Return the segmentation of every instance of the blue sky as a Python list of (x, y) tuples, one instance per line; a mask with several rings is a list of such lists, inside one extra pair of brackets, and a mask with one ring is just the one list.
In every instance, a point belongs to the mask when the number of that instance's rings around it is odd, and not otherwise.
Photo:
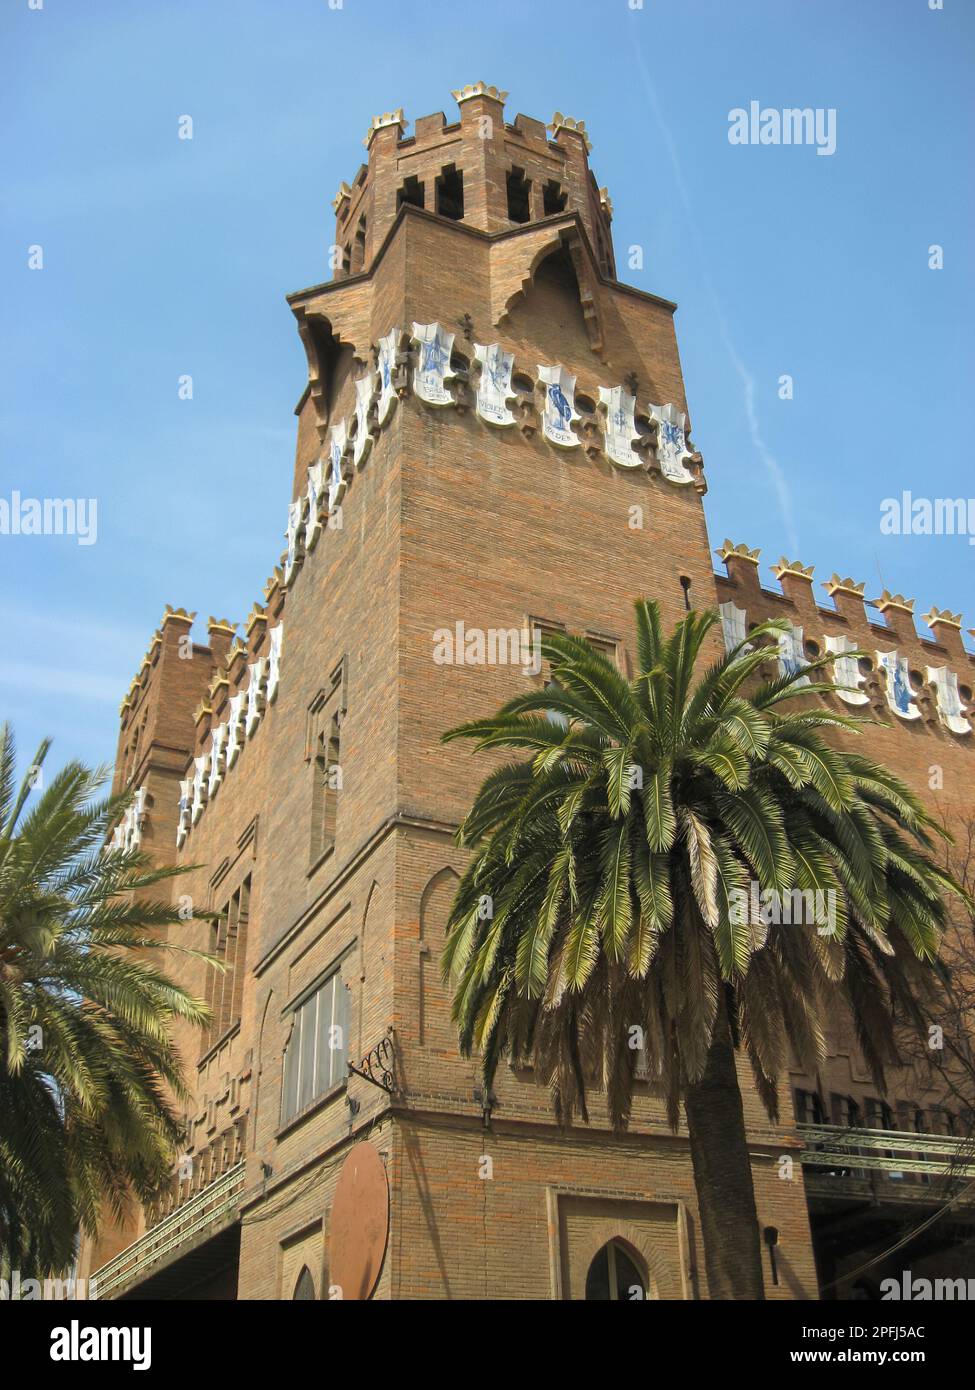
[[(293, 462), (293, 408), (305, 382), (305, 360), (284, 294), (325, 279), (333, 193), (365, 157), (360, 141), (373, 114), (402, 105), (409, 119), (442, 109), (454, 120), (452, 89), (480, 79), (508, 89), (507, 119), (520, 111), (547, 120), (557, 108), (588, 123), (594, 172), (612, 195), (620, 276), (679, 303), (678, 332), (696, 443), (706, 458), (710, 535), (763, 547), (763, 581), (780, 555), (866, 581), (869, 597), (887, 587), (975, 619), (969, 586), (975, 553), (965, 537), (882, 536), (880, 501), (905, 489), (930, 498), (973, 494), (973, 180), (975, 6), (955, 0), (932, 12), (927, 0), (650, 0), (564, 0), (559, 5), (521, 0), (346, 0), (336, 9), (326, 0), (42, 0), (5, 1), (0, 22), (4, 191), (0, 217), (0, 495), (97, 498), (97, 544), (81, 547), (72, 536), (0, 536), (0, 713), (14, 720), (23, 755), (46, 733), (56, 737), (54, 758), (112, 759), (118, 706), (166, 603), (242, 620), (280, 553)], [(764, 107), (836, 108), (836, 153), (823, 158), (812, 147), (731, 146), (728, 112), (756, 100)], [(644, 247), (644, 270), (626, 270), (626, 247)], [(928, 246), (944, 246), (944, 270), (928, 269)], [(178, 377), (193, 374), (193, 401), (178, 399)], [(193, 141), (177, 139), (180, 115), (194, 119)], [(28, 270), (28, 247), (43, 247), (43, 270)], [(794, 377), (794, 399), (779, 399), (781, 375)]]

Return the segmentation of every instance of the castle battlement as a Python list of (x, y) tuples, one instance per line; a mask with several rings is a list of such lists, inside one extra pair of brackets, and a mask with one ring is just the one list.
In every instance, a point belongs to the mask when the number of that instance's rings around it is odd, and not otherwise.
[(402, 206), (407, 204), (491, 234), (577, 211), (606, 274), (615, 275), (611, 230), (612, 209), (607, 190), (599, 188), (587, 162), (591, 145), (583, 122), (556, 112), (548, 125), (520, 114), (509, 124), (503, 116), (507, 93), (479, 81), (452, 93), (460, 109), (460, 119), (449, 124), (443, 112), (417, 118), (410, 136), (402, 108), (373, 117), (364, 140), (369, 160), (359, 168), (351, 184), (342, 181), (332, 204), (336, 215), (333, 270), (337, 279), (367, 271)]
[[(933, 607), (924, 619), (934, 635), (932, 639), (917, 634), (913, 600), (884, 589), (877, 599), (865, 599), (866, 584), (835, 574), (822, 584), (834, 606), (819, 604), (814, 593), (814, 567), (783, 558), (770, 569), (779, 582), (780, 591), (765, 588), (760, 581), (760, 551), (726, 541), (715, 553), (724, 561), (727, 573), (715, 575), (726, 647), (744, 639), (755, 626), (772, 618), (789, 617), (793, 632), (779, 641), (778, 667), (781, 673), (832, 650), (837, 653), (838, 682), (851, 686), (850, 692), (837, 691), (837, 703), (860, 705), (874, 715), (903, 724), (918, 724), (934, 734), (964, 740), (972, 733), (975, 656), (965, 649), (961, 635), (961, 616)], [(884, 622), (873, 622), (866, 610), (875, 607)], [(866, 654), (854, 660), (846, 654), (858, 650)]]

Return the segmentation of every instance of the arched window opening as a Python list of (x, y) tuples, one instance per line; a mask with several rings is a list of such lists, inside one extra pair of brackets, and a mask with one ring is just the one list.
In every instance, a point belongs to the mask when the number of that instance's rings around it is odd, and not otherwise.
[(628, 1249), (619, 1240), (610, 1240), (599, 1250), (590, 1265), (587, 1276), (585, 1297), (587, 1301), (636, 1301), (648, 1298), (648, 1281), (639, 1269)]
[(362, 215), (359, 220), (354, 240), (351, 267), (353, 275), (363, 270), (365, 262), (367, 223), (366, 215)]
[(295, 1286), (293, 1294), (293, 1301), (302, 1300), (315, 1300), (317, 1296), (313, 1278), (307, 1266), (303, 1266)]

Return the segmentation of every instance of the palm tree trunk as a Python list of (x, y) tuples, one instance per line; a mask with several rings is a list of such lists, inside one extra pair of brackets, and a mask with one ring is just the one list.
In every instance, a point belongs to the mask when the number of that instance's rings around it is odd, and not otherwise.
[(723, 991), (705, 1072), (699, 1081), (687, 1088), (685, 1102), (693, 1169), (700, 1219), (710, 1299), (764, 1300), (761, 1246), (741, 1097)]

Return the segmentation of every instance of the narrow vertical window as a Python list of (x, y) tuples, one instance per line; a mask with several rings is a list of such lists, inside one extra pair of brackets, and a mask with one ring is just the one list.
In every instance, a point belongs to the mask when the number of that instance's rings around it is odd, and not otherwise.
[(463, 173), (452, 164), (444, 168), (441, 174), (436, 180), (436, 210), (438, 214), (452, 220), (462, 220), (464, 216), (464, 204)]
[(559, 183), (554, 180), (549, 180), (543, 188), (543, 207), (544, 215), (548, 216), (563, 212), (567, 204), (567, 194), (562, 189)]
[(211, 969), (208, 974), (205, 995), (211, 1015), (203, 1040), (204, 1051), (208, 1051), (240, 1020), (246, 959), (247, 930), (252, 879), (248, 876), (224, 906), (211, 925), (209, 950), (223, 965), (223, 970)]
[(313, 864), (334, 847), (337, 816), (337, 803), (341, 785), (341, 740), (339, 718), (336, 712), (331, 717), (326, 729), (319, 734), (313, 764), (313, 792), (311, 838), (311, 859)]
[(367, 221), (364, 214), (359, 220), (354, 240), (351, 269), (353, 273), (358, 273), (364, 268), (365, 262)]
[(507, 193), (508, 219), (519, 224), (527, 223), (530, 219), (530, 182), (526, 177), (523, 169), (515, 167), (507, 173)]

